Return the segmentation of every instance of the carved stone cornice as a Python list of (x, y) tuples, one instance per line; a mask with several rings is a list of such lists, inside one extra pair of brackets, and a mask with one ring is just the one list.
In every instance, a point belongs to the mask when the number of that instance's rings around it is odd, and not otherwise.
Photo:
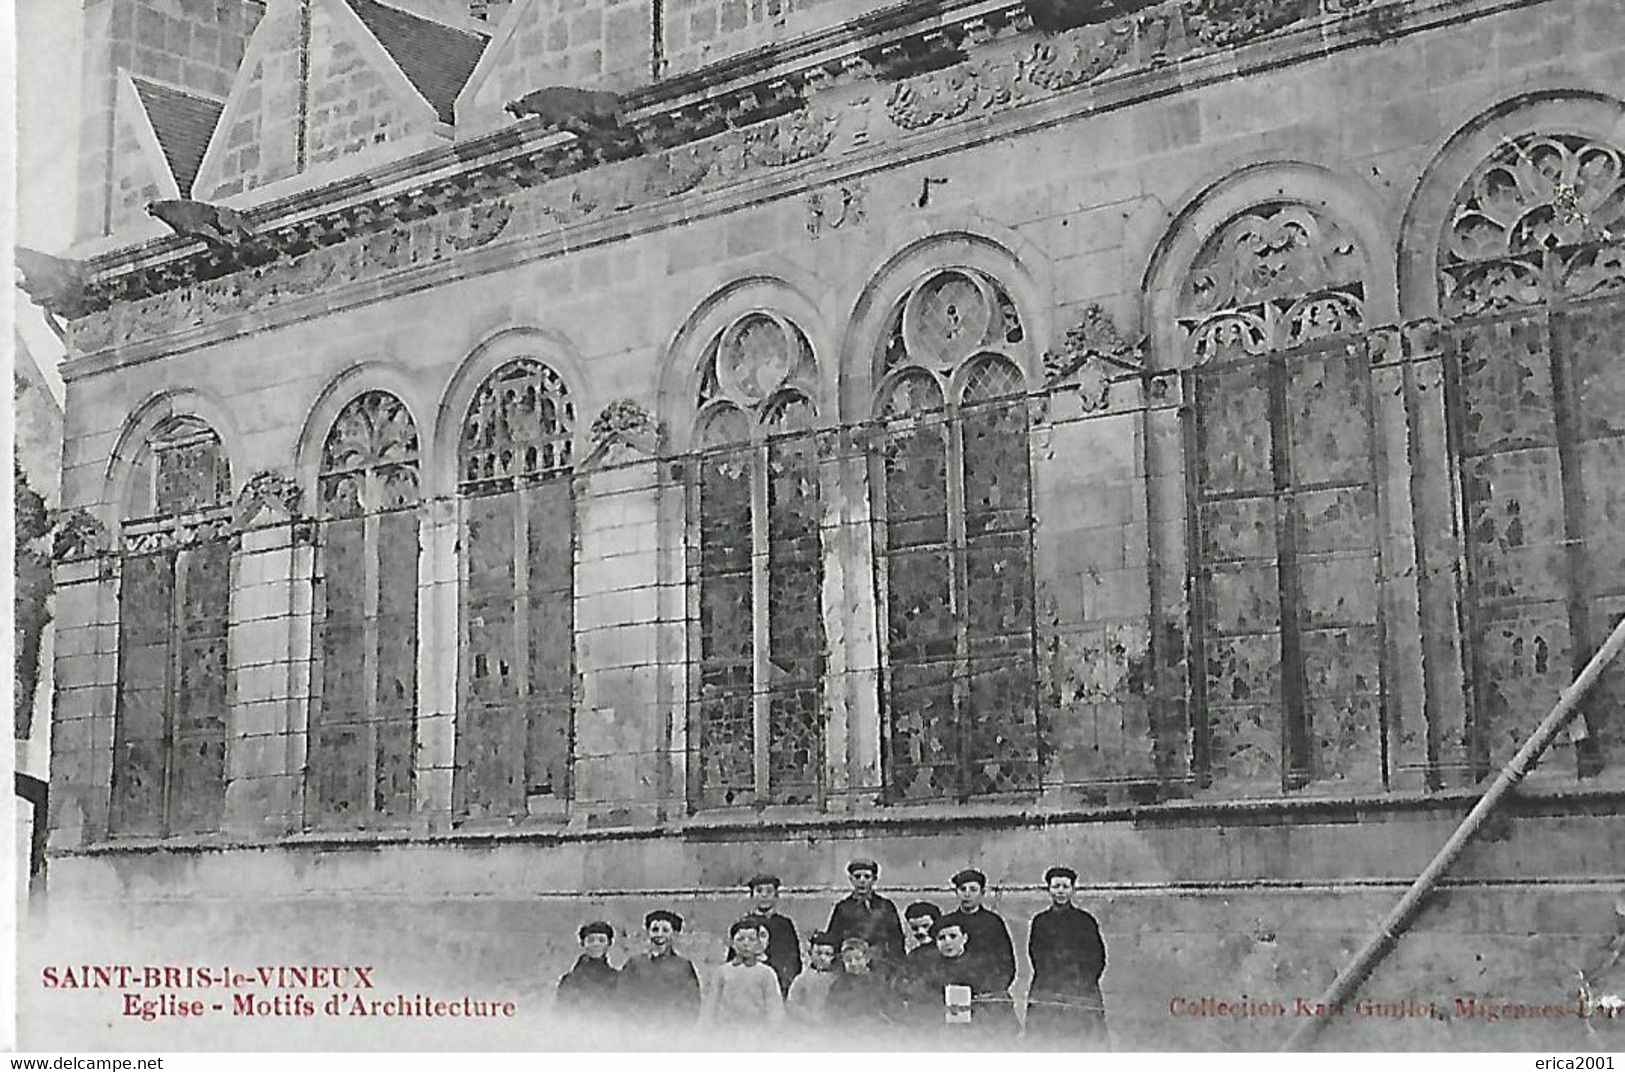
[[(256, 238), (226, 252), (172, 235), (86, 262), (86, 305), (93, 311), (70, 324), (73, 353), (86, 355), (176, 336), (352, 283), (458, 260), (490, 247), (538, 240), (569, 227), (656, 205), (697, 191), (728, 187), (813, 159), (894, 142), (900, 149), (931, 127), (1060, 96), (1072, 88), (1163, 66), (1166, 61), (1217, 50), (1192, 25), (1254, 27), (1227, 43), (1317, 22), (1319, 55), (1332, 37), (1322, 15), (1376, 4), (1443, 17), (1446, 0), (1168, 0), (1150, 5), (1118, 0), (1092, 8), (1098, 20), (1047, 37), (1033, 34), (1022, 0), (986, 0), (957, 4), (921, 1), (847, 26), (769, 50), (772, 64), (758, 52), (627, 96), (628, 117), (645, 152), (629, 159), (607, 159), (584, 150), (570, 135), (543, 132), (534, 120), (422, 154), (246, 212)], [(965, 49), (968, 61), (884, 84), (885, 48), (903, 48), (917, 38), (930, 55), (942, 56), (943, 41)], [(832, 83), (872, 81), (874, 107), (824, 103), (824, 92)], [(1348, 42), (1364, 40), (1366, 20), (1345, 20)], [(1469, 0), (1474, 8), (1510, 7), (1530, 0)]]

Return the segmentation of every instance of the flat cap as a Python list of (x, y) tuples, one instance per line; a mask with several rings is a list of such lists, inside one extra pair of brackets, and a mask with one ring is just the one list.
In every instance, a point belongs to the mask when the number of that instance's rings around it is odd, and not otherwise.
[(950, 881), (955, 888), (970, 882), (974, 882), (985, 888), (987, 884), (986, 875), (981, 871), (974, 868), (966, 868), (956, 873)]
[(777, 890), (782, 884), (778, 876), (764, 872), (756, 874), (748, 879), (746, 888), (752, 890), (761, 885), (771, 885)]
[(880, 869), (878, 864), (875, 860), (868, 858), (855, 858), (848, 863), (846, 870), (850, 874), (860, 870), (867, 870), (876, 875), (878, 875)]
[(1055, 866), (1050, 868), (1045, 872), (1044, 879), (1046, 885), (1056, 878), (1064, 878), (1076, 884), (1078, 874), (1072, 868), (1064, 866)]

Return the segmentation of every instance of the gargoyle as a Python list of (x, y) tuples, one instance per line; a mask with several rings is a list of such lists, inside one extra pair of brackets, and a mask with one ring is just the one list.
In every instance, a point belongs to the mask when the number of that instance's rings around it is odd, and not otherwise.
[(81, 264), (75, 260), (56, 257), (19, 246), (15, 248), (15, 265), (21, 276), (18, 284), (34, 304), (53, 316), (71, 320), (87, 311), (85, 297), (85, 281)]
[(539, 116), (548, 130), (574, 134), (578, 138), (595, 146), (613, 145), (630, 141), (635, 144), (637, 134), (627, 127), (620, 97), (613, 92), (562, 86), (548, 86), (530, 92), (505, 106), (505, 111), (517, 118)]
[(147, 205), (147, 212), (165, 223), (176, 233), (186, 237), (197, 238), (219, 249), (234, 250), (255, 237), (243, 214), (230, 208), (187, 199), (167, 199), (152, 202)]

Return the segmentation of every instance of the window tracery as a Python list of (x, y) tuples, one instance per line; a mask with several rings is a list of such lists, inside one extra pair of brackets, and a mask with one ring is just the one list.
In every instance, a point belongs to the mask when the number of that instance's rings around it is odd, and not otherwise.
[(153, 431), (137, 458), (120, 553), (119, 643), (110, 829), (116, 834), (164, 835), (210, 831), (220, 827), (225, 789), (227, 638), (230, 591), (230, 468), (219, 437), (203, 420), (175, 416)]
[(400, 399), (384, 391), (368, 391), (349, 402), (336, 417), (322, 448), (318, 481), (320, 515), (314, 689), (308, 744), (307, 821), (313, 825), (366, 825), (379, 818), (401, 818), (412, 806), (417, 674), (418, 517), (420, 450), (416, 426)]
[(699, 619), (697, 679), (695, 683), (697, 800), (702, 806), (756, 802), (801, 803), (817, 801), (823, 785), (823, 668), (821, 503), (816, 422), (817, 367), (810, 344), (795, 323), (775, 313), (755, 310), (733, 321), (714, 338), (701, 365), (695, 481), (694, 577)]
[(1342, 226), (1315, 208), (1277, 202), (1250, 210), (1219, 229), (1202, 249), (1182, 288), (1181, 320), (1195, 365), (1188, 373), (1193, 400), (1192, 636), (1192, 694), (1200, 777), (1245, 790), (1294, 789), (1310, 783), (1364, 785), (1381, 780), (1387, 679), (1378, 589), (1380, 561), (1369, 365), (1364, 337), (1364, 253)]
[(527, 815), (536, 800), (562, 801), (568, 796), (574, 689), (574, 502), (572, 486), (575, 408), (562, 378), (549, 365), (521, 357), (498, 368), (477, 389), (464, 420), (459, 456), (462, 509), (462, 578), (460, 586), (460, 685), (456, 733), (455, 807), (464, 817), (513, 817)]
[[(1533, 133), (1505, 141), (1473, 171), (1452, 202), (1437, 259), (1442, 308), (1453, 317), (1447, 350), (1450, 410), (1464, 502), (1474, 709), (1468, 745), (1472, 772), (1481, 775), (1515, 751), (1553, 696), (1565, 687), (1625, 608), (1625, 363), (1619, 357), (1625, 322), (1625, 153), (1613, 145), (1576, 133)], [(1625, 703), (1625, 674), (1616, 666), (1591, 691), (1579, 740), (1579, 772), (1592, 774), (1619, 745), (1618, 709)]]
[(885, 620), (886, 789), (893, 800), (982, 796), (1037, 788), (1039, 777), (1027, 402), (1025, 394), (1026, 334), (1010, 296), (994, 278), (966, 267), (933, 272), (909, 291), (895, 308), (878, 359), (881, 382), (875, 405), (884, 444), (872, 473), (881, 515), (877, 579)]

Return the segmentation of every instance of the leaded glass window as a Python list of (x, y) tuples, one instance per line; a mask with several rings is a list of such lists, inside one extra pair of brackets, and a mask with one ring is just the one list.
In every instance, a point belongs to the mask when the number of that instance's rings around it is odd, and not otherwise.
[(1307, 206), (1264, 204), (1230, 221), (1208, 240), (1183, 286), (1181, 321), (1189, 348), (1191, 545), (1194, 753), (1199, 777), (1242, 792), (1277, 792), (1316, 783), (1368, 788), (1382, 784), (1387, 676), (1378, 584), (1381, 570), (1370, 372), (1364, 329), (1364, 254), (1334, 220)]
[(164, 835), (213, 831), (220, 827), (225, 793), (227, 638), (230, 595), (229, 466), (218, 435), (201, 420), (179, 416), (160, 425), (137, 458), (120, 551), (119, 646), (110, 828), (114, 834)]
[(564, 800), (568, 796), (574, 685), (574, 520), (572, 460), (575, 413), (566, 386), (554, 370), (536, 360), (521, 357), (498, 368), (478, 388), (463, 423), (459, 459), (462, 517), (461, 546), (459, 697), (456, 729), (454, 795), (456, 809), (464, 817), (517, 817), (529, 813), (533, 802)]
[(335, 420), (322, 449), (319, 479), (320, 536), (317, 566), (313, 690), (308, 742), (307, 823), (318, 826), (364, 826), (380, 818), (400, 819), (412, 809), (417, 675), (419, 444), (416, 427), (401, 401), (389, 392), (369, 391), (348, 402)]
[(822, 603), (823, 576), (815, 396), (817, 372), (812, 350), (801, 330), (787, 319), (768, 312), (752, 312), (720, 332), (705, 354), (701, 381), (690, 542), (691, 582), (698, 603), (693, 686), (695, 800), (701, 807), (760, 802), (803, 803), (819, 800), (823, 782), (824, 726), (821, 688), (825, 655)]
[(881, 386), (875, 404), (882, 446), (871, 469), (877, 509), (877, 587), (884, 616), (885, 786), (890, 800), (981, 797), (1036, 789), (1040, 774), (1035, 688), (1036, 668), (1027, 400), (1024, 388), (1028, 341), (1014, 304), (996, 280), (974, 269), (954, 268), (935, 273), (910, 290), (893, 312), (880, 357)]
[[(1438, 255), (1442, 311), (1452, 318), (1447, 358), (1452, 441), (1464, 500), (1472, 704), (1468, 751), (1473, 772), (1482, 777), (1511, 756), (1625, 612), (1625, 299), (1625, 154), (1617, 147), (1581, 135), (1557, 133), (1511, 138), (1475, 169), (1454, 200)], [(1620, 710), (1625, 703), (1625, 664), (1616, 661), (1586, 698), (1576, 730), (1581, 773), (1590, 774), (1619, 752)]]

